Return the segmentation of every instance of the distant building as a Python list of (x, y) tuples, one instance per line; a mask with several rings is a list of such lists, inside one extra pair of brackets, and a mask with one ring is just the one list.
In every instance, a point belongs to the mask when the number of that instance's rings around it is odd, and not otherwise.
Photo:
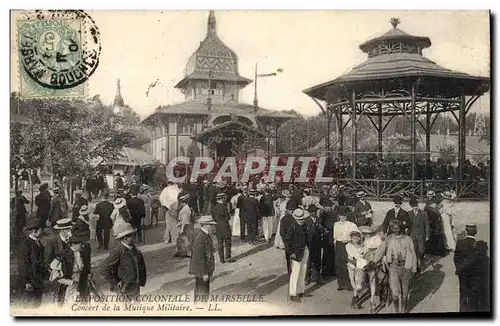
[(206, 37), (187, 61), (183, 78), (175, 85), (185, 96), (185, 102), (174, 105), (162, 106), (140, 123), (149, 130), (150, 142), (143, 147), (161, 163), (166, 164), (171, 159), (184, 154), (191, 157), (202, 156), (233, 156), (246, 140), (256, 142), (253, 153), (260, 154), (275, 151), (277, 130), (281, 124), (295, 116), (283, 112), (268, 110), (258, 106), (239, 102), (239, 91), (253, 81), (238, 74), (238, 55), (220, 40), (216, 32), (216, 22), (214, 11), (209, 12)]

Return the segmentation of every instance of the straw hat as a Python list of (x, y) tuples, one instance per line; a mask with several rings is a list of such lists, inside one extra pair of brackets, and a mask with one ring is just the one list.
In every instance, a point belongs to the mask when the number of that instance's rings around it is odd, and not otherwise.
[(70, 218), (63, 218), (65, 219), (60, 219), (56, 221), (56, 225), (54, 227), (55, 230), (59, 230), (70, 229), (72, 228), (72, 219)]
[(115, 239), (119, 240), (120, 239), (128, 235), (135, 233), (137, 230), (134, 228), (133, 228), (131, 224), (123, 221), (124, 222), (118, 223), (117, 222), (114, 226), (115, 235)]
[(282, 192), (282, 195), (285, 197), (291, 197), (291, 193), (290, 190), (286, 189), (285, 188)]
[(211, 215), (204, 215), (203, 217), (202, 215), (198, 221), (198, 223), (201, 225), (217, 225), (217, 224), (213, 219)]
[(305, 210), (301, 208), (298, 208), (294, 210), (292, 214), (292, 217), (297, 220), (302, 220), (308, 217), (309, 215), (309, 213)]
[(364, 191), (358, 191), (356, 195), (358, 198), (362, 198), (366, 196), (366, 192)]
[(451, 200), (455, 199), (457, 195), (456, 194), (453, 190), (449, 190), (451, 191), (446, 191), (442, 193), (442, 198), (446, 199)]
[(125, 207), (126, 203), (126, 200), (123, 198), (117, 198), (114, 203), (114, 207), (115, 209), (119, 209), (123, 207)]
[(375, 233), (375, 229), (370, 226), (362, 226), (358, 227), (359, 231), (364, 234), (371, 234)]

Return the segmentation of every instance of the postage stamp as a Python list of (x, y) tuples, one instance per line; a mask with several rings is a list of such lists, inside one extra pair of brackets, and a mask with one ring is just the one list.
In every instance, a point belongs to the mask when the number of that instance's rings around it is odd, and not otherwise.
[(81, 96), (85, 94), (86, 83), (98, 67), (101, 48), (99, 32), (92, 19), (86, 12), (75, 10), (53, 10), (41, 11), (37, 10), (33, 12), (26, 11), (16, 20), (17, 38), (19, 84), (20, 94), (23, 98), (68, 97)]

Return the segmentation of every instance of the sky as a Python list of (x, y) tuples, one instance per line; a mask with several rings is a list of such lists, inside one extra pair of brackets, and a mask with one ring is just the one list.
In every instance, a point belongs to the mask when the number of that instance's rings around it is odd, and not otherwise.
[[(401, 19), (400, 29), (412, 35), (429, 37), (433, 45), (424, 51), (424, 56), (447, 68), (480, 76), (490, 76), (490, 52), (489, 17), (487, 11), (215, 11), (218, 37), (239, 56), (239, 74), (253, 80), (254, 66), (258, 61), (259, 73), (270, 73), (281, 67), (284, 72), (275, 77), (259, 79), (258, 86), (259, 105), (265, 108), (277, 110), (294, 109), (303, 115), (314, 115), (320, 112), (319, 108), (302, 90), (333, 79), (346, 72), (367, 58), (358, 45), (391, 29), (390, 18), (397, 17)], [(100, 32), (102, 49), (97, 70), (89, 80), (88, 96), (99, 94), (104, 104), (112, 104), (116, 91), (116, 79), (121, 79), (122, 94), (126, 104), (130, 106), (144, 119), (160, 105), (181, 103), (185, 96), (173, 86), (183, 78), (183, 72), (188, 59), (206, 35), (208, 11), (87, 11), (94, 20)], [(240, 92), (240, 102), (253, 103), (253, 83)], [(147, 85), (158, 79), (161, 83), (146, 96)], [(489, 98), (483, 98), (477, 106), (489, 111)]]

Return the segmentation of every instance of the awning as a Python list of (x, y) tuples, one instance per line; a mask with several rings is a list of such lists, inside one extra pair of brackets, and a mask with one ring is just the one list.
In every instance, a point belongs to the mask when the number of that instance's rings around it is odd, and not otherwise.
[(122, 154), (120, 159), (113, 161), (108, 162), (100, 158), (95, 159), (91, 161), (91, 166), (95, 167), (95, 166), (99, 165), (110, 164), (116, 165), (135, 166), (148, 166), (155, 165), (156, 161), (153, 156), (149, 153), (139, 148), (124, 147), (122, 150)]

